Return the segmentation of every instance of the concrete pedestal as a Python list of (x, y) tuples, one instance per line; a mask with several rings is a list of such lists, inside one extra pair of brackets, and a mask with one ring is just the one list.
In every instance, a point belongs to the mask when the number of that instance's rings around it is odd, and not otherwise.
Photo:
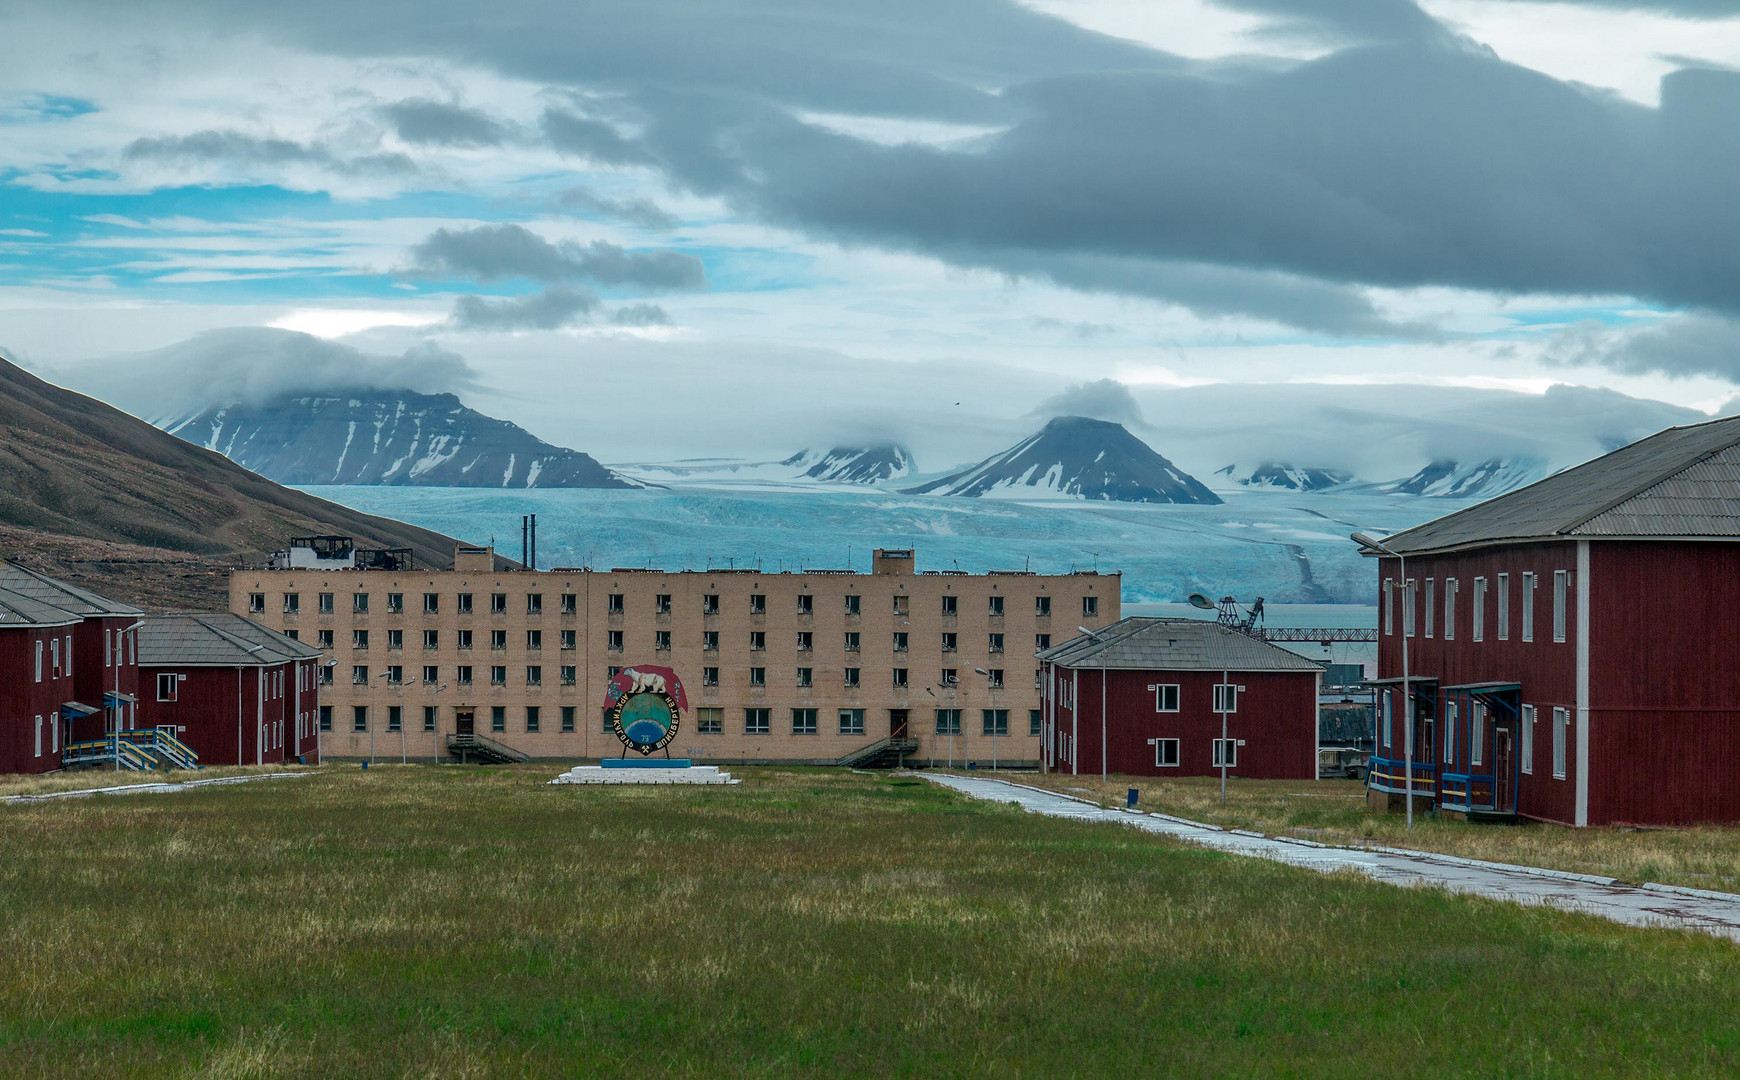
[(634, 767), (576, 766), (548, 783), (555, 784), (735, 784), (740, 782), (714, 766), (694, 766), (658, 767), (637, 762)]

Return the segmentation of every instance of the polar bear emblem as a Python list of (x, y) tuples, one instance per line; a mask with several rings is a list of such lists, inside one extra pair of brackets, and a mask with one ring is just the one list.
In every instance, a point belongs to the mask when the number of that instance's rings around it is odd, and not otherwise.
[(654, 673), (646, 673), (633, 669), (628, 669), (623, 673), (632, 677), (632, 683), (629, 691), (630, 695), (648, 692), (663, 695), (667, 693), (666, 681), (664, 676)]

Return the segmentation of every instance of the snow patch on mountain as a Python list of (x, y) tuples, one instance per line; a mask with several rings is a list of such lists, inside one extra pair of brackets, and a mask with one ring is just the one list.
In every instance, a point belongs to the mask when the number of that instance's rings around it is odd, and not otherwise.
[(1081, 417), (1059, 417), (1005, 452), (966, 469), (905, 491), (912, 494), (932, 494), (983, 498), (1093, 500), (1154, 503), (1212, 504), (1222, 502), (1218, 496), (1116, 423)]
[(1217, 470), (1214, 475), (1226, 478), (1244, 487), (1283, 489), (1305, 492), (1323, 490), (1353, 481), (1353, 474), (1344, 470), (1294, 466), (1290, 464), (1274, 462), (1264, 462), (1247, 470), (1234, 463)]
[(1386, 493), (1462, 499), (1488, 498), (1514, 490), (1544, 478), (1552, 471), (1546, 464), (1537, 460), (1491, 458), (1481, 461), (1464, 463), (1453, 460), (1434, 460), (1409, 477), (1378, 485), (1378, 489)]
[(911, 452), (902, 445), (890, 442), (858, 447), (837, 446), (825, 452), (805, 449), (780, 463), (790, 468), (798, 478), (837, 483), (876, 484), (909, 477), (915, 471)]

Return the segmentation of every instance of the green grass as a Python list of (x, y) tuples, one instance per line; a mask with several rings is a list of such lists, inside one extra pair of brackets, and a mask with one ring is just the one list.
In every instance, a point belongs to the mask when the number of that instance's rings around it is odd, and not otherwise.
[(1140, 807), (1208, 823), (1351, 846), (1374, 844), (1412, 848), (1466, 857), (1611, 877), (1634, 884), (1653, 882), (1740, 893), (1740, 828), (1708, 826), (1671, 829), (1577, 828), (1534, 822), (1511, 825), (1464, 821), (1417, 812), (1411, 832), (1402, 812), (1374, 813), (1367, 810), (1363, 782), (1346, 780), (1299, 781), (1229, 780), (1226, 805), (1221, 805), (1219, 779), (1110, 776), (1103, 784), (1098, 775), (1011, 773), (1003, 777), (1015, 782), (1057, 790), (1122, 807), (1129, 787), (1140, 791)]
[(1624, 928), (1591, 918), (1387, 886), (1183, 847), (1132, 830), (1024, 815), (1006, 805), (969, 801), (919, 780), (822, 770), (741, 769), (738, 788), (546, 788), (550, 768), (472, 769), (328, 767), (319, 778), (198, 791), (0, 806), (0, 1074), (24, 1076), (1178, 1076), (1710, 1076), (1740, 1073), (1740, 947), (1699, 934)]

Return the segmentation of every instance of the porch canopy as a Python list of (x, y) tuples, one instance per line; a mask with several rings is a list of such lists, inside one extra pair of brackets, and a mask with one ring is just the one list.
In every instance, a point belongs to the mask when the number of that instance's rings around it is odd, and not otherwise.
[(1517, 713), (1517, 703), (1506, 699), (1507, 695), (1520, 695), (1521, 686), (1519, 682), (1489, 681), (1465, 684), (1449, 685), (1442, 688), (1445, 695), (1465, 696), (1488, 707), (1501, 709), (1513, 716)]
[(104, 691), (104, 701), (106, 707), (115, 707), (121, 705), (135, 705), (139, 699), (133, 695), (111, 691)]
[(73, 719), (93, 715), (99, 712), (100, 710), (76, 701), (67, 701), (61, 705), (62, 715), (68, 719)]

